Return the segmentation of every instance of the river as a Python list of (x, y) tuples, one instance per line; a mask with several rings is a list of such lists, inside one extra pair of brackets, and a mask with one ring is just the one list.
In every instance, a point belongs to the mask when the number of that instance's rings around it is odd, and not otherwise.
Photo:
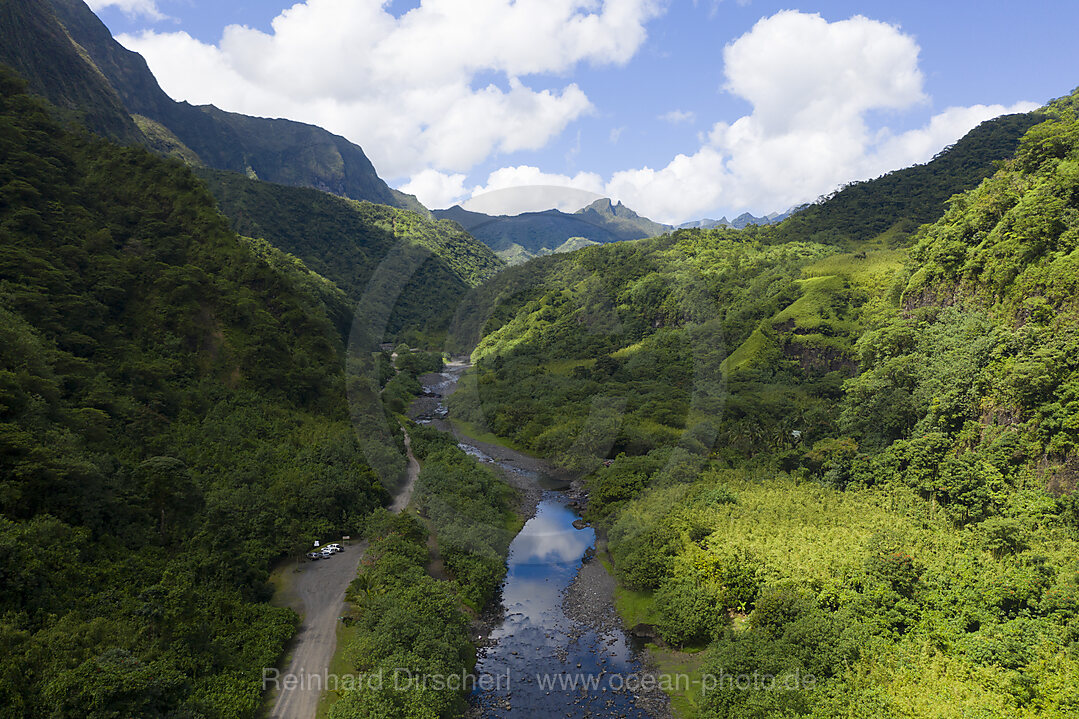
[(410, 414), (420, 421), (454, 433), (461, 448), (484, 463), (497, 468), (524, 495), (525, 512), (533, 512), (510, 546), (500, 608), (489, 621), (490, 634), (479, 652), (476, 675), (487, 680), (473, 695), (471, 716), (488, 718), (547, 717), (669, 717), (666, 697), (654, 687), (643, 686), (654, 677), (644, 670), (640, 655), (623, 630), (612, 607), (613, 583), (595, 557), (596, 532), (584, 525), (565, 490), (569, 485), (541, 460), (464, 435), (446, 422), (445, 397), (452, 393), (467, 364), (449, 364), (443, 372), (422, 377), (426, 396), (415, 402)]

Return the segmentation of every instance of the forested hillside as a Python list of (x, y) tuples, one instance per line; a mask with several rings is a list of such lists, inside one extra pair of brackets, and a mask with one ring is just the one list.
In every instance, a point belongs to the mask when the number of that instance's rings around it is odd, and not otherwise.
[[(344, 611), (324, 614), (340, 641), (329, 671), (382, 678), (324, 694), (319, 713), (332, 719), (427, 719), (534, 711), (520, 693), (481, 697), (451, 683), (497, 655), (476, 648), (491, 641), (530, 670), (566, 672), (584, 651), (610, 680), (631, 643), (608, 612), (610, 592), (628, 632), (647, 643), (652, 662), (621, 665), (690, 675), (697, 683), (670, 693), (677, 718), (1070, 719), (1079, 715), (1079, 191), (1079, 90), (1036, 112), (987, 121), (930, 162), (850, 185), (772, 226), (671, 229), (603, 199), (581, 210), (494, 218), (454, 208), (436, 216), (381, 180), (359, 146), (316, 127), (176, 103), (163, 92), (142, 58), (119, 45), (83, 0), (0, 0), (0, 63), (0, 115), (0, 719), (255, 719), (266, 712), (263, 669), (282, 665), (301, 620), (270, 583), (272, 566), (292, 572), (316, 539), (365, 539)], [(420, 376), (444, 369), (444, 351), (471, 352), (472, 368), (455, 365), (435, 393)], [(486, 58), (461, 86), (472, 96), (506, 69)], [(423, 427), (404, 416), (421, 391), (445, 418)], [(491, 248), (518, 258), (564, 249), (510, 268)], [(425, 681), (406, 692), (394, 686), (402, 669)], [(567, 475), (577, 484), (569, 495), (546, 490)], [(583, 543), (578, 554), (560, 552), (571, 530)], [(576, 575), (556, 588), (546, 568)], [(566, 521), (543, 517), (553, 497)], [(420, 16), (394, 10), (399, 30)], [(515, 631), (532, 643), (510, 652)]]
[(7, 716), (252, 716), (261, 698), (261, 667), (273, 665), (297, 624), (295, 613), (267, 605), (270, 560), (296, 552), (324, 533), (354, 533), (387, 496), (358, 446), (345, 401), (341, 339), (300, 272), (273, 268), (230, 231), (197, 178), (183, 165), (60, 127), (5, 69), (0, 78), (0, 334), (0, 630), (4, 648), (0, 678), (0, 705)]
[(81, 56), (49, 5), (39, 0), (4, 0), (0, 5), (0, 62), (12, 67), (27, 79), (33, 92), (49, 98), (54, 105), (67, 111), (76, 121), (105, 136), (121, 141), (132, 143), (142, 140), (141, 134), (106, 78)]
[(236, 231), (243, 235), (265, 239), (276, 247), (301, 259), (309, 268), (334, 282), (355, 305), (374, 287), (379, 276), (391, 271), (392, 255), (404, 248), (416, 253), (403, 284), (391, 286), (393, 307), (386, 330), (390, 338), (404, 330), (438, 332), (444, 330), (465, 291), (492, 277), (504, 265), (490, 249), (448, 220), (432, 220), (415, 212), (341, 198), (318, 191), (251, 180), (239, 174), (200, 169), (199, 173)]
[[(875, 207), (850, 215), (872, 185), (856, 187), (774, 228), (734, 231), (682, 231), (658, 240), (591, 248), (509, 269), (482, 291), (489, 307), (476, 351), (476, 381), (452, 397), (454, 410), (469, 420), (585, 474), (590, 518), (607, 532), (625, 619), (656, 628), (658, 661), (713, 676), (761, 673), (780, 678), (790, 689), (745, 691), (735, 686), (676, 694), (675, 705), (684, 716), (1067, 717), (1078, 711), (1079, 517), (1072, 494), (1077, 480), (1077, 246), (1079, 99), (1073, 94), (1050, 105), (994, 176), (950, 202), (942, 217), (918, 233), (909, 252), (888, 237), (868, 242), (898, 222), (919, 221), (900, 203), (891, 219)], [(810, 219), (822, 232), (790, 241)], [(1009, 132), (1029, 121), (1007, 117), (997, 130)]]
[[(407, 262), (411, 285), (394, 287), (387, 330), (392, 337), (406, 327), (421, 333), (443, 330), (460, 295), (496, 272), (503, 264), (487, 248), (451, 223), (437, 221), (414, 199), (392, 190), (380, 179), (360, 148), (317, 127), (291, 121), (256, 118), (175, 102), (163, 92), (141, 56), (123, 48), (82, 0), (6, 0), (0, 8), (4, 38), (0, 59), (14, 65), (29, 80), (32, 90), (68, 111), (71, 118), (112, 139), (144, 146), (198, 168), (236, 232), (262, 240), (296, 257), (340, 287), (354, 305), (368, 289), (375, 267), (404, 245), (418, 250)], [(334, 323), (346, 339), (350, 319), (335, 309)]]
[(775, 236), (780, 241), (805, 240), (848, 245), (870, 240), (885, 233), (891, 242), (905, 241), (923, 224), (935, 221), (944, 211), (946, 201), (956, 193), (973, 187), (994, 172), (996, 163), (1012, 156), (1023, 133), (1042, 119), (1039, 112), (1003, 116), (984, 122), (926, 164), (897, 170), (871, 181), (852, 183), (829, 197), (826, 204), (819, 203), (802, 209), (781, 224)]

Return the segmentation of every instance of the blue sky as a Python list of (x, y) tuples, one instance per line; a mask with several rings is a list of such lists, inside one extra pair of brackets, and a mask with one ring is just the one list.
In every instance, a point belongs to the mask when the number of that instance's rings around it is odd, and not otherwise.
[[(820, 2), (800, 4), (728, 0), (551, 0), (513, 5), (507, 0), (442, 0), (438, 3), (366, 0), (313, 0), (272, 25), (289, 3), (259, 0), (226, 3), (183, 0), (92, 0), (91, 5), (122, 42), (144, 54), (165, 89), (176, 98), (252, 114), (282, 116), (319, 124), (362, 145), (383, 177), (437, 207), (488, 189), (534, 183), (571, 185), (622, 199), (630, 206), (663, 221), (778, 210), (832, 190), (837, 184), (925, 160), (986, 117), (1043, 103), (1079, 85), (1079, 46), (1071, 38), (1079, 22), (1079, 4), (1068, 2), (1013, 4), (958, 2)], [(492, 26), (506, 43), (486, 48)], [(843, 112), (810, 107), (818, 96)], [(255, 31), (234, 32), (222, 41), (228, 25), (243, 25)]]

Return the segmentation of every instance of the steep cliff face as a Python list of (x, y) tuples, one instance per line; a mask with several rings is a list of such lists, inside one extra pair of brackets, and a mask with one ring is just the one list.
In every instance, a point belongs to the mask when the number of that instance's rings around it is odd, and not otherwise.
[[(172, 100), (160, 87), (143, 57), (116, 43), (108, 29), (82, 0), (5, 0), (0, 5), (0, 22), (4, 35), (0, 58), (25, 76), (32, 90), (74, 113), (95, 132), (123, 141), (136, 142), (191, 161), (193, 156), (209, 167), (243, 173), (281, 184), (314, 188), (349, 198), (426, 212), (416, 198), (391, 189), (380, 177), (360, 147), (321, 128), (289, 120), (257, 118)], [(146, 136), (131, 118), (137, 115), (143, 128), (152, 127)]]

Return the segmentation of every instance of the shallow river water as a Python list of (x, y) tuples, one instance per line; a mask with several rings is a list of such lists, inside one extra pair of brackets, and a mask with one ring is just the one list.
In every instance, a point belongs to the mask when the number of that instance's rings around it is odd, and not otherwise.
[[(494, 620), (487, 645), (480, 650), (475, 674), (482, 678), (473, 696), (474, 716), (507, 718), (544, 717), (649, 717), (638, 694), (643, 669), (625, 633), (619, 627), (594, 627), (567, 614), (565, 598), (587, 555), (595, 551), (595, 531), (576, 522), (580, 519), (558, 481), (540, 469), (536, 460), (501, 448), (497, 459), (459, 433), (458, 446), (481, 461), (524, 478), (542, 491), (536, 510), (512, 542), (507, 561), (507, 574), (501, 595), (501, 615)], [(452, 391), (464, 368), (452, 367), (446, 372), (424, 378), (429, 401), (419, 421), (434, 420), (439, 427), (446, 408), (440, 401)]]
[(535, 514), (513, 541), (508, 559), (508, 572), (502, 595), (503, 620), (491, 633), (492, 644), (480, 655), (476, 673), (490, 675), (496, 686), (490, 690), (477, 692), (476, 700), (481, 716), (496, 717), (647, 717), (636, 705), (634, 687), (640, 668), (624, 634), (616, 628), (603, 634), (567, 616), (563, 603), (564, 594), (579, 570), (585, 553), (594, 547), (595, 536), (591, 528), (575, 529), (573, 523), (579, 516), (566, 505), (565, 498), (552, 492), (544, 494)]

